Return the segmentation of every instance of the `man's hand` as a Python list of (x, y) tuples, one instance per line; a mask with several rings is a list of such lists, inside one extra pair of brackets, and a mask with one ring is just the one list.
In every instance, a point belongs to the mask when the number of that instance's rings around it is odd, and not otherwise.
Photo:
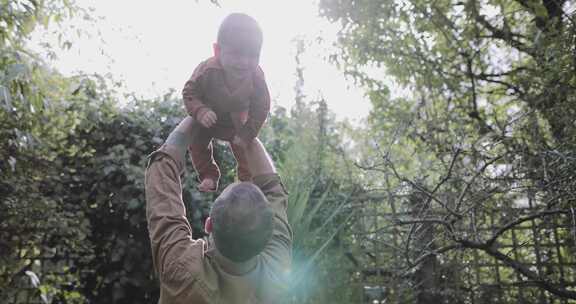
[(217, 116), (215, 112), (209, 109), (206, 109), (198, 115), (198, 120), (200, 124), (206, 128), (210, 128), (211, 127), (215, 124), (217, 120)]

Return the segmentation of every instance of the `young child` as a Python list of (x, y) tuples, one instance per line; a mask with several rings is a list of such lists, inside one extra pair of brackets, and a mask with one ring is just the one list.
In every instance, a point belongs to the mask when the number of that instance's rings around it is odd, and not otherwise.
[(237, 163), (237, 170), (239, 181), (251, 181), (251, 175), (246, 166), (242, 148), (257, 136), (270, 110), (270, 98), (263, 72), (259, 66), (259, 59), (262, 43), (262, 32), (256, 21), (248, 15), (235, 13), (226, 17), (220, 26), (217, 39), (213, 46), (214, 56), (200, 63), (189, 80), (185, 84), (183, 91), (183, 98), (186, 110), (200, 125), (195, 130), (193, 143), (189, 147), (192, 162), (201, 182), (198, 187), (199, 191), (211, 192), (217, 190), (220, 173), (219, 169), (213, 158), (212, 138), (215, 138), (229, 142)]

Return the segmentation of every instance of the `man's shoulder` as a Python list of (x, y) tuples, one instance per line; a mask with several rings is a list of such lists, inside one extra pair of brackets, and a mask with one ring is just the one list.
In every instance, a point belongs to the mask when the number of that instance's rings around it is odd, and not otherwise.
[(173, 249), (172, 259), (166, 261), (166, 267), (164, 273), (168, 277), (164, 277), (163, 280), (185, 281), (190, 277), (195, 277), (202, 274), (204, 272), (203, 265), (205, 257), (206, 248), (206, 244), (204, 240), (201, 239), (197, 240), (193, 240), (187, 246), (174, 246)]
[[(212, 257), (207, 253), (209, 248), (207, 242), (201, 238), (193, 241), (186, 251), (181, 253), (180, 258), (172, 265), (170, 265), (170, 275), (163, 278), (163, 283), (172, 285), (172, 287), (185, 287), (190, 289), (188, 294), (191, 296), (199, 296), (205, 299), (217, 299), (219, 294), (218, 287), (218, 278), (217, 273), (214, 268)], [(209, 301), (206, 303), (213, 303)]]
[(291, 284), (291, 259), (289, 255), (284, 254), (280, 254), (277, 252), (264, 252), (260, 254), (259, 268), (260, 282), (259, 295), (263, 303), (269, 303), (277, 301), (281, 297), (286, 296)]
[[(288, 193), (284, 185), (280, 176), (276, 173), (271, 173), (269, 174), (265, 174), (254, 177), (252, 181), (264, 194), (271, 203), (280, 202), (286, 200), (288, 196)], [(281, 205), (285, 205), (285, 201), (284, 203)]]
[(269, 173), (267, 174), (262, 174), (254, 177), (252, 181), (255, 185), (261, 189), (264, 193), (271, 192), (275, 192), (279, 193), (288, 194), (283, 184), (280, 176), (276, 173)]

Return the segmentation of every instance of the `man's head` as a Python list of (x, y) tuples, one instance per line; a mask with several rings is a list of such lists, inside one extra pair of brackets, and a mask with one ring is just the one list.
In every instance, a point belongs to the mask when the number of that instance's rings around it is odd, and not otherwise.
[(241, 74), (256, 68), (258, 64), (262, 45), (263, 37), (261, 29), (256, 20), (246, 14), (234, 13), (226, 17), (220, 26), (218, 33), (217, 41), (214, 45), (214, 50), (215, 56), (219, 58), (222, 65), (227, 72)]
[(215, 201), (211, 210), (209, 218), (206, 223), (206, 228), (207, 232), (212, 233), (216, 248), (225, 257), (234, 262), (244, 262), (255, 256), (262, 251), (268, 242), (272, 234), (273, 215), (266, 198), (259, 188), (252, 183), (244, 182), (239, 183), (235, 183), (227, 187)]

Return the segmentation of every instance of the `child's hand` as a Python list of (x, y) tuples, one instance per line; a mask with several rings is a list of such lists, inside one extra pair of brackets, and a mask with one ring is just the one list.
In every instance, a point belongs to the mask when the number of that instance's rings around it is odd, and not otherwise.
[(205, 112), (201, 114), (198, 120), (199, 120), (200, 124), (206, 128), (210, 128), (213, 124), (214, 125), (217, 120), (217, 116), (214, 111), (210, 110), (206, 110)]

